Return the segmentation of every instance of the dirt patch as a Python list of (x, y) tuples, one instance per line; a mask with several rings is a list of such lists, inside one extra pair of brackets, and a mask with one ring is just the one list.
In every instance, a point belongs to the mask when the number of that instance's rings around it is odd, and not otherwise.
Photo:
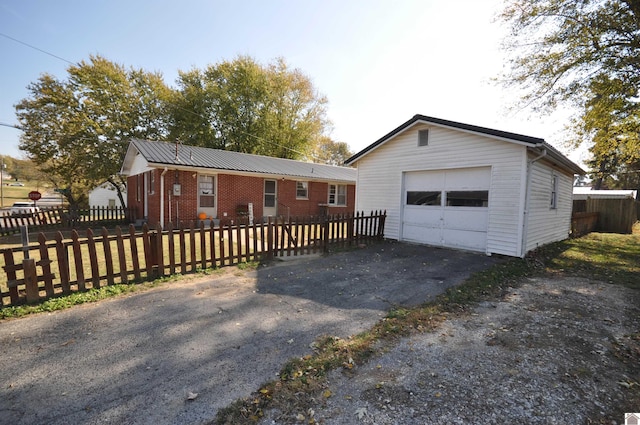
[(448, 319), (436, 332), (415, 335), (403, 339), (386, 353), (350, 371), (333, 371), (328, 378), (329, 397), (319, 396), (302, 412), (267, 411), (262, 424), (318, 423), (323, 424), (409, 424), (504, 423), (559, 424), (624, 423), (624, 412), (640, 412), (640, 293), (628, 288), (576, 278), (539, 278), (527, 280), (521, 287), (509, 290), (501, 301), (480, 303), (467, 316)]

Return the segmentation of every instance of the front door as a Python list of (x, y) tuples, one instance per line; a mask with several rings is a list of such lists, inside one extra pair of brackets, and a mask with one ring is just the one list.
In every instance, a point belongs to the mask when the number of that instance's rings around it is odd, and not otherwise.
[(277, 181), (273, 180), (265, 179), (264, 184), (264, 191), (263, 214), (265, 216), (277, 216)]
[(215, 176), (213, 175), (204, 175), (200, 174), (198, 177), (198, 218), (203, 214), (208, 219), (217, 217), (216, 203)]

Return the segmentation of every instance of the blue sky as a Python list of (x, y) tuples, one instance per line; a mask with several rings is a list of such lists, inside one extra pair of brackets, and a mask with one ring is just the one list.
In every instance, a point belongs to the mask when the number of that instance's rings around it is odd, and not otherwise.
[[(179, 70), (203, 67), (247, 54), (264, 63), (282, 56), (290, 66), (302, 70), (329, 100), (328, 114), (333, 124), (332, 139), (350, 144), (352, 151), (359, 151), (416, 114), (422, 114), (544, 138), (565, 152), (561, 131), (566, 116), (536, 117), (525, 112), (507, 113), (506, 107), (515, 100), (514, 94), (491, 82), (503, 69), (505, 60), (499, 48), (506, 29), (493, 20), (501, 8), (501, 0), (248, 0), (244, 1), (148, 0), (0, 0), (0, 32), (72, 62), (79, 62), (96, 53), (125, 66), (161, 72), (168, 84), (173, 85)], [(0, 123), (16, 124), (14, 105), (28, 95), (27, 86), (45, 72), (64, 80), (68, 63), (0, 36)], [(18, 148), (19, 130), (0, 126), (0, 144), (3, 154), (20, 157)]]

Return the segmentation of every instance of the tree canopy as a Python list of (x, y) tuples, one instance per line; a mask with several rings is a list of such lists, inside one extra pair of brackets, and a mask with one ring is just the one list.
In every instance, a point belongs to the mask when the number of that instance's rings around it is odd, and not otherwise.
[(20, 149), (26, 151), (30, 159), (49, 175), (53, 183), (62, 190), (72, 206), (87, 204), (89, 190), (107, 181), (113, 185), (124, 206), (122, 194), (123, 182), (117, 178), (128, 140), (134, 137), (156, 139), (164, 138), (168, 133), (168, 103), (173, 93), (164, 83), (160, 74), (147, 72), (139, 69), (128, 69), (95, 55), (89, 61), (68, 67), (68, 79), (62, 81), (46, 73), (28, 87), (31, 96), (21, 101), (16, 107), (17, 115), (24, 132), (20, 140)]
[[(68, 76), (63, 81), (46, 73), (28, 87), (30, 95), (16, 105), (17, 116), (24, 131), (19, 146), (48, 176), (56, 187), (63, 189), (70, 205), (87, 204), (89, 190), (107, 181), (114, 186), (124, 206), (122, 191), (125, 183), (118, 174), (129, 140), (133, 138), (156, 140), (177, 139), (186, 144), (293, 159), (311, 158), (319, 143), (329, 146), (324, 133), (329, 125), (326, 115), (327, 100), (317, 93), (310, 79), (297, 69), (290, 69), (283, 59), (278, 59), (267, 65), (261, 65), (252, 58), (243, 56), (208, 67), (179, 73), (176, 89), (165, 85), (161, 74), (122, 66), (99, 56), (92, 56), (89, 61), (67, 67)], [(328, 157), (322, 160), (332, 163), (336, 160)]]
[(636, 174), (635, 181), (638, 186), (638, 133), (640, 129), (640, 106), (638, 95), (640, 80), (640, 2), (636, 0), (510, 0), (499, 17), (511, 27), (510, 37), (506, 40), (505, 49), (512, 55), (505, 82), (522, 90), (521, 106), (531, 106), (539, 112), (546, 112), (568, 104), (579, 111), (572, 122), (575, 144), (590, 143), (592, 158), (590, 165), (598, 184), (607, 177), (615, 185), (630, 184), (629, 175)]
[(174, 124), (171, 130), (171, 137), (180, 139), (183, 143), (227, 150), (293, 159), (304, 158), (311, 152), (328, 126), (326, 115), (326, 99), (317, 93), (310, 79), (297, 69), (290, 69), (283, 59), (279, 59), (265, 66), (246, 56), (241, 56), (231, 61), (226, 61), (210, 66), (203, 70), (195, 69), (185, 72), (180, 72), (178, 80), (178, 92), (174, 105)]

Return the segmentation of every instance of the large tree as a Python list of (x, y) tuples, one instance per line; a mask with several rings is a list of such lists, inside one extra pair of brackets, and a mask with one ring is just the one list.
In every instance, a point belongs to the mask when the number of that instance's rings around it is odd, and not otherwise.
[(196, 69), (179, 73), (178, 92), (174, 106), (174, 125), (170, 134), (184, 143), (248, 153), (296, 159), (307, 157), (329, 124), (326, 117), (326, 99), (317, 93), (309, 78), (297, 69), (290, 69), (283, 59), (279, 59), (265, 66), (246, 56), (241, 56), (231, 61), (225, 61), (201, 70)]
[(578, 111), (572, 123), (576, 143), (590, 142), (593, 157), (590, 165), (598, 183), (610, 175), (619, 181), (622, 174), (637, 173), (637, 140), (640, 129), (640, 104), (638, 100), (640, 80), (640, 2), (636, 0), (510, 0), (500, 16), (512, 29), (504, 48), (512, 55), (505, 80), (508, 85), (522, 89), (522, 106), (530, 106), (541, 113), (569, 104)]
[(124, 183), (118, 174), (129, 139), (134, 137), (154, 139), (163, 139), (167, 137), (170, 117), (168, 106), (173, 93), (165, 84), (160, 74), (146, 72), (139, 69), (128, 69), (99, 56), (93, 56), (89, 61), (69, 66), (67, 80), (61, 81), (50, 75), (42, 75), (36, 82), (29, 85), (30, 97), (22, 100), (16, 107), (17, 115), (24, 132), (20, 140), (20, 148), (44, 171), (49, 175), (52, 181), (63, 192), (72, 207), (87, 204), (89, 190), (105, 182), (109, 182), (117, 192), (123, 206), (124, 202), (122, 191)]

